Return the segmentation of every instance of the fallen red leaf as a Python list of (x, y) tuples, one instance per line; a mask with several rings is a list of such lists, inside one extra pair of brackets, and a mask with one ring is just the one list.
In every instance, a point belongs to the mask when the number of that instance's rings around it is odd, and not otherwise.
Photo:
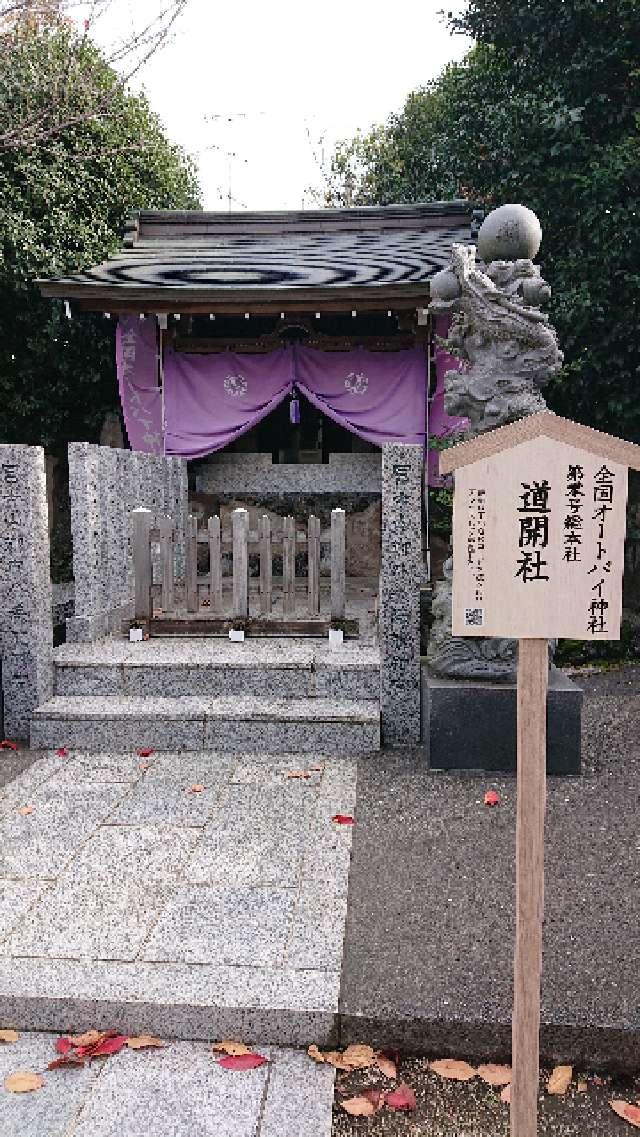
[(67, 1036), (61, 1036), (56, 1042), (55, 1049), (59, 1054), (66, 1055), (74, 1048), (72, 1043)]
[(128, 1036), (120, 1035), (116, 1035), (115, 1037), (107, 1038), (98, 1043), (84, 1047), (78, 1047), (76, 1053), (79, 1058), (86, 1058), (90, 1061), (94, 1058), (116, 1054), (127, 1044)]
[(239, 1071), (244, 1071), (256, 1068), (267, 1063), (268, 1059), (266, 1057), (256, 1053), (247, 1053), (249, 1054), (232, 1055), (228, 1055), (223, 1058), (218, 1060), (218, 1064), (224, 1068)]
[(337, 824), (346, 825), (351, 825), (355, 824), (355, 820), (352, 815), (337, 814), (332, 817), (332, 821)]
[(155, 753), (155, 748), (144, 747), (142, 748), (138, 748), (136, 752), (137, 756), (144, 758), (149, 757)]
[(84, 1059), (80, 1058), (75, 1055), (70, 1054), (66, 1054), (48, 1064), (47, 1069), (52, 1070), (56, 1069), (56, 1068), (73, 1066), (78, 1067), (84, 1067)]
[(484, 796), (484, 804), (491, 806), (495, 806), (500, 804), (501, 800), (499, 794), (495, 791), (487, 791)]
[(56, 756), (61, 757), (67, 757), (69, 753), (68, 748), (64, 746), (58, 748), (56, 752)]
[(18, 745), (14, 742), (6, 739), (0, 742), (0, 749), (9, 749), (14, 751), (18, 751)]
[(412, 1088), (405, 1083), (402, 1083), (397, 1089), (390, 1091), (385, 1094), (385, 1103), (392, 1109), (398, 1111), (413, 1111), (416, 1107), (416, 1098), (415, 1093)]
[(640, 1108), (624, 1101), (625, 1100), (610, 1100), (609, 1104), (612, 1110), (619, 1116), (629, 1123), (632, 1127), (640, 1128)]

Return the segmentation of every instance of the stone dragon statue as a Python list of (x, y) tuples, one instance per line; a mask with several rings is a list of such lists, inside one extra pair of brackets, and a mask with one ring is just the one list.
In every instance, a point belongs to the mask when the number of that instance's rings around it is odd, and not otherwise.
[[(445, 348), (465, 361), (464, 369), (445, 373), (445, 408), (448, 415), (465, 417), (470, 421), (467, 438), (548, 408), (540, 390), (561, 367), (563, 358), (555, 330), (540, 306), (552, 293), (532, 259), (540, 247), (541, 231), (537, 216), (521, 205), (506, 205), (489, 213), (478, 233), (478, 252), (485, 265), (476, 264), (476, 247), (453, 244), (451, 264), (432, 278), (430, 313), (453, 316)], [(427, 655), (429, 666), (438, 675), (471, 679), (513, 681), (517, 664), (517, 642), (508, 639), (454, 638), (451, 633), (452, 558), (444, 564), (444, 579), (436, 584), (432, 609), (434, 618)]]

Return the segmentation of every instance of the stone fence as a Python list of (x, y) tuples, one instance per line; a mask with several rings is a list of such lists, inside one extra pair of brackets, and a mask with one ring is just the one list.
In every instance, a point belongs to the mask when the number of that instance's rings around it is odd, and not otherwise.
[(71, 443), (69, 447), (69, 483), (75, 590), (75, 616), (67, 622), (67, 639), (76, 642), (91, 642), (120, 629), (123, 620), (133, 616), (134, 581), (133, 577), (131, 513), (135, 508), (142, 507), (172, 516), (182, 535), (177, 543), (178, 555), (183, 548), (188, 504), (187, 465), (183, 459), (162, 457), (86, 443)]
[(271, 453), (221, 452), (200, 467), (197, 474), (196, 485), (198, 493), (257, 496), (279, 494), (295, 494), (306, 495), (346, 493), (381, 494), (381, 453), (359, 453), (331, 454), (329, 462), (272, 463)]
[(0, 654), (4, 736), (9, 739), (28, 739), (32, 710), (51, 695), (53, 642), (47, 497), (44, 452), (42, 448), (20, 445), (0, 445)]

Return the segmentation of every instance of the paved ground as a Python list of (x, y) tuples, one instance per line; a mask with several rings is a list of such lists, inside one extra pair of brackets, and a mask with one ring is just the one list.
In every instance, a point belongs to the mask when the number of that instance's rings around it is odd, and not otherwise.
[[(428, 773), (419, 754), (386, 753), (372, 762), (359, 763), (357, 809), (341, 996), (341, 1033), (343, 1040), (361, 1039), (428, 1052), (497, 1059), (509, 1054), (513, 930), (515, 778)], [(586, 775), (549, 780), (547, 823), (547, 874), (543, 995), (543, 1047), (550, 1059), (636, 1065), (640, 1038), (640, 841), (637, 824), (640, 795), (640, 670), (629, 669), (585, 679), (584, 746)], [(503, 804), (492, 809), (483, 805), (483, 793), (491, 787), (499, 792)]]
[(316, 758), (307, 778), (286, 777), (309, 766), (310, 757), (200, 754), (71, 754), (63, 758), (52, 753), (38, 759), (0, 794), (0, 1017), (22, 1029), (118, 1029), (125, 1033), (152, 1032), (196, 1039), (249, 1033), (250, 1038), (286, 1044), (330, 1041), (337, 1008), (352, 828), (333, 823), (334, 814), (352, 814), (355, 801), (355, 761)]
[[(172, 1042), (163, 1050), (134, 1051), (126, 1049), (107, 1059), (99, 1059), (81, 1069), (45, 1070), (55, 1054), (56, 1035), (32, 1033), (0, 1049), (0, 1132), (3, 1137), (204, 1137), (330, 1137), (333, 1072), (311, 1062), (304, 1053), (271, 1047), (258, 1048), (269, 1060), (269, 1064), (247, 1072), (228, 1071), (217, 1065), (207, 1043)], [(44, 1087), (29, 1094), (14, 1095), (1, 1088), (6, 1076), (21, 1069), (44, 1073)]]

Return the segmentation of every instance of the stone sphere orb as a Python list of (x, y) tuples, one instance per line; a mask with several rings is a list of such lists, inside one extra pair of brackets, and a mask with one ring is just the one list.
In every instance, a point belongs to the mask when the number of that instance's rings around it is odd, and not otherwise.
[(534, 259), (539, 249), (542, 238), (542, 232), (539, 220), (533, 211), (523, 205), (515, 204), (506, 204), (497, 208), (487, 215), (478, 232), (477, 247), (480, 258), (487, 264), (497, 260), (514, 261), (520, 259)]
[(450, 301), (457, 298), (461, 293), (460, 286), (456, 274), (450, 269), (443, 269), (433, 275), (430, 280), (429, 285), (431, 298), (443, 301)]

